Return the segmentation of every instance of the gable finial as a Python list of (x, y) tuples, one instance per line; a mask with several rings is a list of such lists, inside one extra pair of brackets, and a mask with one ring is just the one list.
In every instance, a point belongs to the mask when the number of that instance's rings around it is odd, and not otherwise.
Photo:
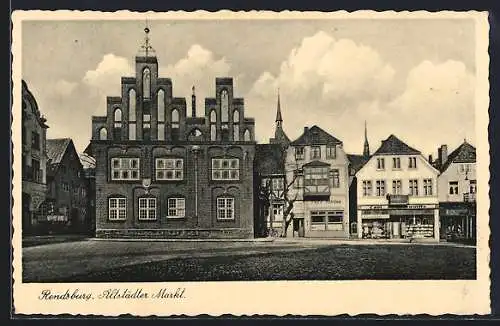
[(154, 55), (155, 51), (154, 49), (150, 44), (150, 40), (149, 36), (150, 30), (148, 20), (146, 17), (146, 25), (144, 29), (145, 35), (144, 39), (144, 43), (145, 44), (141, 45), (141, 53), (142, 51), (145, 55), (145, 57), (148, 57), (150, 53), (153, 53)]

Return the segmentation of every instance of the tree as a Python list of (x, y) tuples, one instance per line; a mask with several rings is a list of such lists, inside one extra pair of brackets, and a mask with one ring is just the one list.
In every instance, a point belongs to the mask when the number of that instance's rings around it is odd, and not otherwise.
[[(295, 165), (293, 169), (287, 169), (286, 156), (288, 147), (280, 146), (279, 165), (282, 171), (281, 179), (283, 183), (283, 189), (275, 191), (272, 186), (272, 180), (269, 178), (264, 178), (265, 182), (261, 182), (260, 187), (259, 196), (263, 209), (268, 208), (270, 212), (270, 220), (271, 226), (268, 234), (273, 234), (274, 232), (273, 226), (274, 216), (272, 207), (274, 202), (278, 202), (283, 203), (283, 226), (279, 235), (281, 237), (286, 237), (288, 229), (293, 220), (294, 216), (293, 212), (294, 204), (298, 198), (299, 193), (298, 191), (292, 196), (290, 192), (298, 176), (298, 164), (295, 160)], [(289, 181), (288, 172), (293, 172), (293, 177)]]

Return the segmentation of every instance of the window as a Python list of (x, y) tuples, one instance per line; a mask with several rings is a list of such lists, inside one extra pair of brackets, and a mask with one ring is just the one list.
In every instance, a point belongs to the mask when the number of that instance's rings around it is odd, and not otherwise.
[(172, 136), (172, 140), (178, 140), (179, 138), (179, 112), (177, 109), (173, 109), (171, 113), (171, 120)]
[(33, 181), (38, 182), (42, 182), (42, 171), (40, 168), (40, 163), (38, 160), (32, 159), (32, 173)]
[(128, 117), (129, 122), (135, 122), (136, 120), (136, 94), (135, 89), (130, 89), (128, 93), (128, 105), (129, 119)]
[(458, 195), (458, 181), (450, 181), (449, 184), (449, 194), (452, 195)]
[(67, 182), (63, 182), (62, 181), (61, 186), (63, 190), (63, 191), (68, 192), (70, 191), (70, 188), (68, 183)]
[(372, 194), (372, 181), (370, 180), (365, 180), (362, 182), (363, 192), (363, 196), (371, 196)]
[(424, 190), (424, 194), (425, 196), (429, 196), (433, 195), (432, 179), (424, 179), (423, 182)]
[(140, 176), (139, 158), (111, 158), (111, 180), (139, 180)]
[(157, 139), (160, 140), (165, 140), (165, 125), (163, 123), (159, 123), (157, 127)]
[(106, 128), (102, 127), (101, 129), (100, 127), (99, 134), (99, 140), (107, 140), (107, 132)]
[(339, 231), (343, 229), (343, 211), (311, 211), (311, 230), (335, 230)]
[(169, 198), (168, 201), (168, 213), (167, 218), (181, 218), (185, 217), (185, 199), (183, 198)]
[(126, 218), (126, 198), (109, 198), (108, 203), (108, 216), (109, 220), (125, 220)]
[(139, 198), (139, 220), (156, 220), (156, 215), (157, 217), (156, 210), (156, 198), (148, 197), (146, 198)]
[(239, 159), (212, 159), (212, 180), (239, 180)]
[(469, 191), (469, 193), (474, 194), (478, 191), (477, 190), (476, 180), (470, 180)]
[(228, 122), (229, 112), (229, 100), (228, 91), (224, 89), (224, 90), (221, 91), (221, 121), (222, 123), (226, 123)]
[(416, 196), (418, 196), (418, 180), (414, 179), (413, 180), (409, 180), (409, 195)]
[(393, 180), (392, 183), (392, 192), (395, 196), (396, 195), (402, 194), (402, 181), (400, 180)]
[(219, 197), (221, 198), (217, 198), (217, 219), (220, 220), (233, 220), (234, 218), (234, 198), (224, 197)]
[(332, 172), (333, 180), (333, 188), (339, 188), (340, 186), (340, 174), (338, 169), (334, 169)]
[(129, 140), (136, 140), (136, 124), (134, 123), (129, 123)]
[(312, 193), (327, 193), (330, 191), (329, 178), (329, 168), (325, 167), (309, 167), (304, 169), (304, 185), (306, 188), (306, 190)]
[(283, 216), (284, 204), (273, 204), (273, 211), (274, 221), (281, 221), (283, 220)]
[(143, 98), (148, 99), (150, 98), (151, 94), (150, 95), (151, 83), (151, 79), (150, 70), (149, 68), (145, 68), (143, 71), (143, 81), (142, 79), (143, 85)]
[(212, 141), (216, 141), (217, 139), (216, 125), (215, 124), (211, 124), (210, 130), (211, 140)]
[(163, 89), (160, 89), (157, 94), (157, 112), (158, 122), (164, 122), (165, 120), (165, 93)]
[(383, 158), (377, 158), (377, 169), (380, 170), (384, 170), (385, 168), (385, 159)]
[(385, 180), (377, 180), (376, 183), (376, 196), (384, 196), (386, 192), (385, 189)]
[(235, 141), (239, 141), (240, 136), (239, 121), (239, 111), (237, 110), (235, 110), (233, 114), (233, 140)]
[(158, 158), (155, 160), (156, 174), (156, 180), (183, 180), (183, 159), (175, 158)]
[(393, 160), (393, 169), (400, 169), (401, 167), (401, 162), (399, 157), (394, 157)]
[(331, 159), (335, 159), (336, 157), (336, 147), (334, 146), (327, 146), (326, 149), (326, 157)]
[(409, 168), (411, 168), (415, 169), (417, 167), (416, 164), (417, 164), (416, 161), (416, 157), (410, 157), (409, 160)]
[(122, 139), (121, 138), (122, 118), (122, 112), (120, 108), (116, 108), (114, 111), (114, 115), (113, 134), (113, 139), (118, 140)]
[(312, 146), (311, 149), (311, 159), (317, 159), (321, 158), (321, 148), (318, 146)]
[(32, 134), (32, 148), (38, 150), (40, 149), (40, 136), (37, 132), (33, 131)]
[(295, 150), (295, 159), (298, 160), (303, 160), (305, 155), (304, 154), (304, 147), (296, 147)]
[(284, 180), (281, 178), (273, 178), (272, 181), (272, 189), (275, 190), (280, 191), (284, 189)]
[(251, 135), (249, 130), (247, 128), (244, 133), (244, 141), (251, 141)]

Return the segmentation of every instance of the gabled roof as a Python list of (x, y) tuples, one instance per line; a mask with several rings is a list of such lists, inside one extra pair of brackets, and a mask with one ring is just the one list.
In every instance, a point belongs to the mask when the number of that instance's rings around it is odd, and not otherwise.
[(301, 145), (320, 145), (324, 144), (331, 145), (335, 145), (342, 144), (342, 142), (316, 125), (315, 125), (310, 128), (306, 127), (303, 134), (298, 138), (290, 144), (294, 146)]
[(368, 157), (363, 155), (353, 154), (347, 154), (347, 157), (349, 161), (351, 167), (354, 171), (354, 173), (356, 173), (369, 161), (370, 157), (368, 155)]
[(47, 139), (46, 143), (48, 160), (49, 159), (51, 164), (56, 164), (60, 163), (69, 145), (73, 141), (69, 138), (61, 138), (59, 139)]
[(279, 144), (257, 144), (254, 162), (254, 166), (255, 172), (262, 176), (280, 174), (285, 174), (285, 169), (284, 165), (286, 152), (282, 149), (284, 148)]
[(383, 140), (381, 145), (373, 155), (416, 155), (421, 154), (421, 152), (411, 147), (396, 137), (396, 136), (392, 134), (385, 140)]
[(476, 163), (476, 148), (467, 142), (465, 140), (461, 145), (448, 155), (448, 159), (441, 168), (441, 172), (445, 171), (451, 163)]

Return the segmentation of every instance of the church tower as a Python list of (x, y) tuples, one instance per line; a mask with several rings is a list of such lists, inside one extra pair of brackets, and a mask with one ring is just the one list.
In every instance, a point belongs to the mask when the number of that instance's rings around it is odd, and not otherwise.
[(289, 146), (290, 140), (283, 130), (283, 120), (281, 111), (280, 98), (279, 90), (278, 89), (277, 110), (275, 124), (275, 133), (274, 138), (270, 139), (270, 143), (280, 143), (285, 146)]
[(370, 156), (370, 152), (368, 140), (367, 133), (367, 124), (365, 120), (364, 139), (364, 145), (363, 154), (364, 158), (369, 158)]

